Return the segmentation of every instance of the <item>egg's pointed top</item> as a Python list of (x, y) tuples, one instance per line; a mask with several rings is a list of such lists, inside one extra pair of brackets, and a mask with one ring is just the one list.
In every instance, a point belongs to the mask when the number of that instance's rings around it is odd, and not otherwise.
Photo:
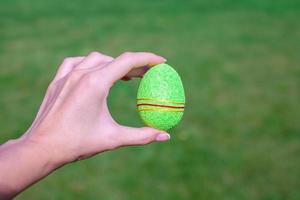
[(180, 76), (178, 74), (174, 68), (169, 65), (165, 63), (162, 63), (150, 68), (144, 76), (140, 84), (139, 92), (138, 92), (140, 96), (151, 96), (154, 98), (159, 98), (157, 97), (163, 98), (167, 100), (173, 100), (181, 102), (184, 102), (185, 100), (184, 90)]

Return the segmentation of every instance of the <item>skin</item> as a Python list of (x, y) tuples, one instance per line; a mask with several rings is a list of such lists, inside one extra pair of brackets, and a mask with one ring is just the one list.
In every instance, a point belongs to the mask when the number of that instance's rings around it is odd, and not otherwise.
[(66, 164), (79, 160), (84, 159), (105, 151), (116, 149), (123, 146), (142, 145), (157, 141), (166, 141), (170, 139), (170, 135), (165, 132), (148, 127), (138, 128), (129, 127), (118, 124), (112, 117), (108, 109), (107, 102), (107, 97), (111, 88), (116, 81), (121, 79), (129, 80), (133, 77), (141, 77), (145, 72), (145, 66), (152, 66), (167, 61), (162, 57), (148, 52), (125, 53), (115, 58), (97, 52), (93, 52), (85, 57), (73, 57), (65, 58), (63, 62), (60, 66), (53, 80), (50, 84), (35, 119), (30, 127), (20, 138), (8, 141), (0, 146), (0, 199), (11, 199), (31, 185), (40, 180), (58, 168)]

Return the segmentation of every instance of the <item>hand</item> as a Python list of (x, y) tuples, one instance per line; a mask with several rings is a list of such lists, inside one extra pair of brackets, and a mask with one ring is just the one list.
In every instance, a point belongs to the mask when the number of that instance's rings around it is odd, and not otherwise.
[(156, 141), (165, 141), (169, 139), (169, 135), (162, 131), (147, 127), (141, 128), (134, 128), (121, 125), (115, 122), (108, 109), (107, 102), (107, 97), (110, 89), (115, 82), (123, 77), (142, 76), (145, 71), (141, 66), (150, 66), (164, 62), (164, 58), (151, 53), (125, 53), (114, 59), (111, 57), (96, 52), (92, 52), (86, 57), (76, 57), (66, 58), (59, 68), (55, 78), (49, 86), (42, 104), (35, 120), (30, 128), (24, 136), (27, 140), (43, 149), (43, 151), (48, 152), (49, 159), (60, 165), (80, 159), (86, 158), (103, 151), (114, 149), (122, 146), (135, 145), (141, 145)]
[(169, 140), (170, 136), (166, 133), (149, 127), (139, 128), (134, 128), (121, 125), (115, 122), (109, 112), (107, 105), (107, 97), (110, 89), (115, 82), (120, 79), (130, 80), (133, 76), (142, 76), (145, 71), (144, 66), (150, 66), (164, 62), (164, 58), (151, 53), (125, 53), (114, 59), (108, 56), (94, 52), (85, 57), (78, 57), (66, 58), (59, 68), (55, 77), (49, 86), (44, 99), (33, 123), (26, 133), (18, 139), (9, 141), (0, 146), (0, 199), (10, 199), (32, 184), (46, 176), (57, 168), (67, 163), (88, 157), (101, 152), (114, 149), (122, 146), (133, 145), (141, 145), (156, 141), (164, 141)]

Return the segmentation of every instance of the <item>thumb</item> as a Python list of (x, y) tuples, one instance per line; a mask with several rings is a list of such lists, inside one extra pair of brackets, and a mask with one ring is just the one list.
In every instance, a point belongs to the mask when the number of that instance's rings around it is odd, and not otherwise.
[(135, 128), (123, 126), (121, 126), (122, 131), (121, 129), (120, 140), (120, 146), (121, 146), (142, 145), (157, 141), (160, 142), (164, 141), (168, 141), (170, 139), (170, 135), (167, 133), (163, 131), (148, 127), (139, 128)]

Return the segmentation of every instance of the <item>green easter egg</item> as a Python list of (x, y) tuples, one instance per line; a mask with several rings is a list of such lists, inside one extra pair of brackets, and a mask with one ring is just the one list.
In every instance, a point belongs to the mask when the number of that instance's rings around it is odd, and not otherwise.
[(139, 86), (137, 97), (137, 105), (138, 111), (141, 117), (145, 124), (151, 127), (156, 128), (162, 130), (167, 130), (172, 128), (179, 123), (183, 115), (185, 104), (185, 98), (184, 89), (180, 77), (176, 71), (172, 67), (167, 64), (158, 64), (148, 70), (142, 79)]

